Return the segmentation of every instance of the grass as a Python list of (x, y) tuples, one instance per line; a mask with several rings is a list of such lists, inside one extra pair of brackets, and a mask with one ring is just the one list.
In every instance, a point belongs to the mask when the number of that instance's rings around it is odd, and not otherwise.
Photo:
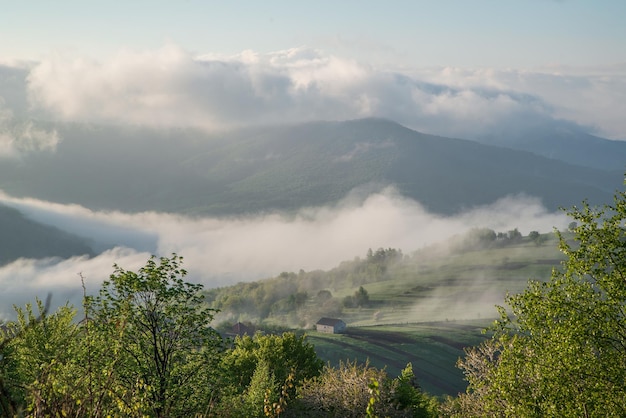
[(384, 368), (392, 376), (397, 376), (408, 363), (412, 363), (414, 372), (423, 390), (437, 396), (454, 395), (465, 390), (466, 385), (461, 372), (456, 366), (457, 359), (462, 356), (464, 347), (476, 345), (487, 337), (481, 332), (492, 321), (483, 320), (479, 321), (459, 321), (416, 323), (379, 326), (349, 327), (345, 335), (332, 335), (320, 333), (314, 331), (307, 334), (309, 339), (314, 345), (319, 356), (335, 367), (340, 361), (353, 360), (363, 363), (367, 362), (376, 368)]

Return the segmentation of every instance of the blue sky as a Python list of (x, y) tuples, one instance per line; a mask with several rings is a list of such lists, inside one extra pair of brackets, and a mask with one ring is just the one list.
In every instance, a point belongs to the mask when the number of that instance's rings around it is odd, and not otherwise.
[(65, 1), (53, 2), (41, 0), (24, 2), (5, 2), (0, 20), (0, 54), (6, 58), (38, 59), (52, 52), (75, 52), (92, 56), (108, 56), (121, 48), (144, 49), (158, 48), (166, 42), (173, 42), (193, 52), (233, 54), (247, 49), (268, 52), (304, 45), (383, 66), (473, 66), (531, 68), (559, 65), (594, 66), (626, 62), (626, 2), (619, 0), (612, 1), (566, 0), (560, 1), (538, 0), (499, 1), (495, 0), (389, 1), (323, 1), (307, 2), (285, 1), (108, 1)]

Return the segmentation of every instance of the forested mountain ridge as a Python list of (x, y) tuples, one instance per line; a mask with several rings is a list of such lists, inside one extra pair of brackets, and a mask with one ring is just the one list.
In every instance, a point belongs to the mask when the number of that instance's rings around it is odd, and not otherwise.
[(451, 214), (466, 208), (490, 203), (502, 197), (521, 193), (539, 197), (548, 208), (566, 207), (586, 199), (593, 203), (606, 203), (622, 181), (622, 172), (577, 166), (527, 152), (480, 144), (473, 141), (440, 137), (416, 132), (391, 121), (379, 119), (363, 119), (343, 122), (316, 122), (287, 126), (270, 126), (212, 135), (190, 130), (154, 130), (108, 126), (65, 125), (58, 129), (63, 139), (55, 153), (39, 153), (26, 156), (18, 161), (8, 161), (0, 167), (0, 187), (11, 195), (33, 197), (56, 202), (80, 204), (90, 208), (129, 211), (151, 210), (172, 212), (219, 215), (265, 211), (289, 211), (303, 207), (334, 203), (356, 189), (368, 192), (392, 185), (403, 195), (418, 201), (432, 212)]
[(610, 140), (592, 135), (583, 131), (579, 127), (573, 126), (565, 122), (560, 123), (549, 123), (525, 127), (516, 132), (513, 131), (476, 138), (479, 142), (489, 145), (498, 145), (513, 149), (528, 151), (540, 155), (577, 165), (605, 170), (619, 170), (623, 173), (626, 169), (626, 141)]

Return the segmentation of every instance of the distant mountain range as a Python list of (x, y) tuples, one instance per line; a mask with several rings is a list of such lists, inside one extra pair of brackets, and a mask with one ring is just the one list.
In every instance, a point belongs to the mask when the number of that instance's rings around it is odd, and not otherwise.
[[(598, 204), (611, 202), (614, 191), (622, 188), (626, 143), (579, 135), (567, 139), (565, 134), (539, 133), (534, 137), (491, 145), (468, 140), (448, 138), (424, 134), (384, 119), (362, 119), (342, 122), (316, 122), (287, 126), (271, 126), (212, 135), (192, 130), (160, 130), (70, 124), (55, 127), (63, 139), (55, 153), (33, 153), (18, 159), (3, 161), (0, 167), (0, 188), (10, 195), (32, 197), (62, 203), (75, 203), (94, 209), (112, 209), (124, 211), (163, 211), (192, 214), (217, 215), (296, 210), (301, 207), (333, 204), (355, 189), (367, 193), (392, 185), (403, 195), (416, 200), (435, 213), (452, 214), (474, 206), (487, 204), (507, 195), (524, 194), (540, 197), (547, 208), (569, 207), (585, 199)], [(1, 218), (10, 215), (0, 211)]]
[(490, 145), (504, 146), (508, 148), (532, 152), (539, 155), (577, 165), (606, 170), (617, 170), (622, 173), (626, 173), (626, 141), (610, 140), (591, 135), (583, 131), (577, 126), (563, 122), (559, 123), (552, 122), (546, 123), (498, 134), (493, 134), (487, 137), (477, 138), (479, 142)]

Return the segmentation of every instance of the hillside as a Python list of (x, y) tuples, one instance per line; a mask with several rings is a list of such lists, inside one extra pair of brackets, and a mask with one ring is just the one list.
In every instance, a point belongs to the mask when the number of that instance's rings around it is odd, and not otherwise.
[[(368, 252), (365, 257), (342, 263), (329, 271), (285, 272), (275, 278), (227, 287), (207, 290), (207, 297), (212, 307), (222, 310), (217, 318), (221, 330), (227, 332), (235, 322), (242, 321), (254, 329), (275, 329), (290, 327), (304, 330), (309, 336), (321, 358), (334, 364), (347, 360), (370, 361), (375, 367), (386, 367), (391, 374), (396, 374), (411, 361), (422, 386), (430, 393), (455, 395), (465, 387), (460, 371), (454, 365), (465, 347), (475, 345), (485, 337), (480, 331), (498, 316), (494, 305), (502, 305), (507, 292), (518, 293), (526, 287), (528, 279), (547, 280), (563, 258), (557, 249), (554, 234), (522, 237), (515, 231), (497, 234), (491, 230), (477, 229), (470, 233), (408, 255), (403, 255), (400, 250), (382, 249)], [(347, 323), (347, 332), (343, 335), (329, 335), (314, 331), (314, 323), (322, 317), (339, 317)]]
[[(552, 268), (559, 266), (562, 256), (558, 250), (553, 234), (539, 235), (539, 240), (521, 236), (516, 230), (498, 234), (488, 229), (475, 229), (466, 234), (408, 255), (397, 249), (369, 250), (365, 256), (346, 261), (331, 270), (284, 272), (273, 278), (208, 290), (207, 296), (213, 307), (221, 310), (218, 319), (226, 322), (247, 321), (268, 326), (289, 324), (294, 327), (309, 329), (321, 316), (340, 316), (352, 326), (356, 326), (484, 318), (496, 315), (494, 305), (503, 302), (506, 292), (517, 292), (524, 289), (529, 278), (544, 280), (549, 278)], [(368, 295), (366, 299), (360, 300), (357, 294), (362, 287)]]
[(527, 126), (513, 131), (477, 138), (482, 143), (489, 145), (497, 145), (513, 149), (527, 151), (549, 158), (556, 159), (576, 165), (604, 170), (617, 170), (623, 173), (626, 169), (626, 141), (609, 140), (588, 134), (576, 126), (561, 122), (560, 124), (550, 123), (541, 124), (534, 126)]
[(365, 119), (343, 122), (319, 122), (288, 126), (259, 128), (211, 135), (189, 130), (154, 131), (142, 128), (124, 129), (112, 126), (64, 125), (58, 128), (63, 139), (55, 153), (32, 154), (18, 161), (8, 161), (0, 167), (0, 188), (14, 196), (28, 196), (58, 202), (80, 204), (91, 208), (130, 211), (152, 210), (184, 213), (226, 215), (277, 210), (288, 211), (307, 206), (334, 203), (356, 189), (364, 193), (393, 185), (404, 195), (418, 201), (432, 212), (449, 214), (477, 205), (487, 204), (507, 195), (522, 193), (540, 197), (548, 208), (567, 207), (588, 198), (592, 203), (610, 202), (613, 191), (621, 186), (623, 173), (578, 166), (526, 152), (481, 144), (472, 141), (439, 137), (416, 132), (390, 121), (378, 119)]
[(71, 235), (52, 227), (35, 222), (25, 217), (17, 210), (0, 205), (0, 231), (2, 235), (0, 242), (0, 264), (5, 264), (21, 257), (30, 258), (60, 257), (65, 258), (80, 255), (92, 255), (93, 251), (85, 239)]

